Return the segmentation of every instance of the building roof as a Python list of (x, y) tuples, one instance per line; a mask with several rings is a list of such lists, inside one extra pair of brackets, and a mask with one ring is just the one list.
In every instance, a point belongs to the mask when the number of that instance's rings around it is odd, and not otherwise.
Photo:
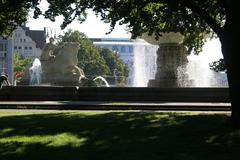
[(32, 40), (36, 42), (36, 47), (42, 49), (43, 49), (43, 48), (46, 43), (46, 34), (45, 30), (30, 30), (29, 27), (21, 27), (26, 31), (26, 35), (30, 37), (31, 37)]
[(129, 38), (90, 38), (91, 41), (96, 42), (131, 42), (133, 41)]

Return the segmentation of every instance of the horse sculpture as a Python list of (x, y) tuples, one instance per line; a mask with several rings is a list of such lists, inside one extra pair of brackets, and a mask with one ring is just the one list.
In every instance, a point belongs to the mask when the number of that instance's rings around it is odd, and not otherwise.
[(79, 44), (74, 42), (66, 42), (56, 46), (51, 47), (48, 45), (54, 45), (52, 44), (47, 44), (44, 48), (41, 56), (41, 60), (43, 73), (43, 82), (47, 83), (56, 84), (63, 84), (65, 85), (70, 84), (68, 85), (78, 84), (81, 80), (81, 79), (85, 78), (85, 75), (82, 69), (77, 66), (78, 61), (77, 57), (79, 46)]
[[(54, 45), (51, 40), (49, 44), (48, 42), (43, 49), (40, 59), (41, 66), (42, 70), (41, 75), (41, 85), (51, 85), (70, 86), (97, 87), (97, 85), (95, 81), (86, 77), (83, 70), (77, 66), (78, 62), (77, 54), (78, 54), (79, 47), (80, 47), (78, 43), (74, 42), (68, 42), (62, 43), (59, 45)], [(33, 68), (31, 67), (24, 72), (24, 76), (21, 80), (20, 85), (24, 85), (29, 84), (29, 79), (30, 81), (30, 85), (33, 80), (32, 80), (30, 75), (34, 73), (31, 73), (31, 72)]]

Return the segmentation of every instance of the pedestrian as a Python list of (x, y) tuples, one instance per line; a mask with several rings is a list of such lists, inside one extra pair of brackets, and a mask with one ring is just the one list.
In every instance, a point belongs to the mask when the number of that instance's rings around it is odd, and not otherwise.
[(4, 83), (8, 86), (9, 86), (12, 84), (9, 82), (8, 75), (4, 73), (2, 73), (0, 77), (0, 89), (1, 89)]

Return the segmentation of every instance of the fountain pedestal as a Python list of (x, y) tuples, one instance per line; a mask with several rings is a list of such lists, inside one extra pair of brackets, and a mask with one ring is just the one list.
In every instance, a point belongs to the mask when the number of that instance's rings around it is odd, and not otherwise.
[(161, 36), (159, 40), (156, 40), (153, 36), (149, 36), (146, 34), (143, 35), (143, 39), (152, 44), (159, 45), (159, 49), (157, 51), (157, 71), (154, 80), (149, 80), (148, 85), (148, 87), (161, 87), (166, 88), (183, 87), (190, 86), (191, 84), (185, 71), (187, 62), (188, 62), (187, 57), (186, 51), (187, 51), (182, 42), (183, 42), (183, 36), (179, 33), (169, 32), (171, 33), (162, 33), (162, 38)]
[(181, 44), (175, 43), (161, 43), (157, 52), (157, 71), (154, 80), (149, 80), (148, 85), (150, 87), (168, 87), (166, 88), (173, 87), (178, 87), (180, 86), (178, 73), (178, 69), (179, 67), (183, 67), (184, 69), (184, 66), (187, 62), (187, 58), (186, 51), (185, 47)]

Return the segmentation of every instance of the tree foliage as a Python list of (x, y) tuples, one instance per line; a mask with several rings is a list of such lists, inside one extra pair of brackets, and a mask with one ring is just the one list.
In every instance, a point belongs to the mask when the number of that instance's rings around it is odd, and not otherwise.
[[(2, 34), (9, 31), (14, 27), (27, 19), (27, 13), (30, 9), (34, 9), (34, 14), (36, 18), (41, 15), (42, 15), (51, 20), (54, 21), (57, 16), (61, 15), (65, 18), (61, 26), (63, 28), (77, 18), (80, 22), (84, 22), (87, 16), (86, 11), (89, 9), (93, 9), (97, 15), (101, 16), (102, 20), (110, 24), (113, 30), (116, 24), (126, 24), (132, 34), (132, 37), (135, 38), (143, 33), (148, 33), (149, 35), (153, 35), (158, 39), (162, 32), (179, 32), (185, 36), (184, 43), (188, 48), (188, 53), (193, 52), (197, 54), (201, 51), (203, 45), (206, 37), (214, 36), (214, 33), (211, 28), (216, 28), (223, 25), (226, 15), (225, 16), (224, 0), (209, 0), (201, 1), (197, 0), (193, 1), (189, 0), (132, 0), (104, 0), (106, 1), (98, 0), (47, 0), (49, 4), (49, 8), (43, 13), (40, 11), (39, 0), (20, 0), (14, 5), (13, 0), (9, 0), (7, 1), (2, 1), (3, 6), (1, 8), (0, 12), (3, 12), (5, 8), (9, 8), (6, 14), (1, 14), (0, 22), (4, 22), (0, 32)], [(203, 15), (206, 18), (202, 18)], [(10, 27), (12, 28), (5, 28)]]
[(38, 6), (40, 1), (38, 0), (0, 0), (0, 36), (2, 36), (6, 37), (12, 34), (13, 31), (22, 23), (27, 21), (27, 17), (30, 10), (30, 9), (34, 9), (35, 16), (40, 14), (40, 9), (36, 6)]
[(226, 66), (224, 62), (224, 59), (221, 58), (217, 61), (215, 61), (209, 64), (210, 68), (211, 69), (217, 72), (226, 72)]
[[(179, 32), (185, 36), (184, 43), (188, 48), (189, 53), (192, 51), (197, 54), (200, 52), (207, 36), (213, 36), (213, 32), (205, 20), (199, 14), (205, 15), (204, 14), (208, 13), (209, 19), (213, 19), (215, 23), (214, 25), (219, 25), (221, 26), (225, 18), (225, 11), (221, 0), (207, 0), (203, 2), (202, 1), (178, 0), (138, 0), (105, 0), (104, 2), (99, 0), (69, 1), (60, 0), (56, 1), (51, 0), (49, 8), (44, 15), (51, 20), (55, 20), (55, 17), (59, 15), (64, 15), (64, 20), (62, 25), (62, 29), (73, 20), (77, 18), (82, 22), (86, 16), (86, 9), (90, 8), (98, 14), (104, 21), (110, 23), (112, 30), (117, 23), (127, 25), (132, 34), (133, 38), (135, 38), (143, 33), (148, 33), (149, 35), (153, 35), (158, 39), (162, 32)], [(200, 9), (204, 8), (204, 10)]]
[(106, 62), (100, 54), (97, 48), (93, 45), (92, 41), (88, 39), (86, 35), (77, 31), (67, 30), (69, 31), (65, 32), (63, 36), (60, 36), (60, 42), (58, 43), (65, 42), (76, 42), (80, 44), (80, 48), (78, 52), (78, 66), (83, 69), (87, 77), (88, 76), (93, 77), (101, 75), (105, 75), (109, 74), (110, 71), (106, 63)]
[(31, 58), (22, 58), (19, 53), (14, 53), (14, 59), (13, 64), (14, 62), (13, 66), (14, 64), (14, 74), (15, 80), (20, 81), (23, 76), (24, 72), (25, 71), (27, 66), (29, 66), (31, 64), (32, 60)]
[(99, 48), (100, 55), (103, 57), (107, 64), (110, 70), (110, 76), (115, 77), (119, 77), (117, 78), (119, 82), (123, 82), (128, 76), (129, 70), (128, 66), (124, 62), (117, 53), (113, 52), (113, 51), (106, 47), (102, 48)]

